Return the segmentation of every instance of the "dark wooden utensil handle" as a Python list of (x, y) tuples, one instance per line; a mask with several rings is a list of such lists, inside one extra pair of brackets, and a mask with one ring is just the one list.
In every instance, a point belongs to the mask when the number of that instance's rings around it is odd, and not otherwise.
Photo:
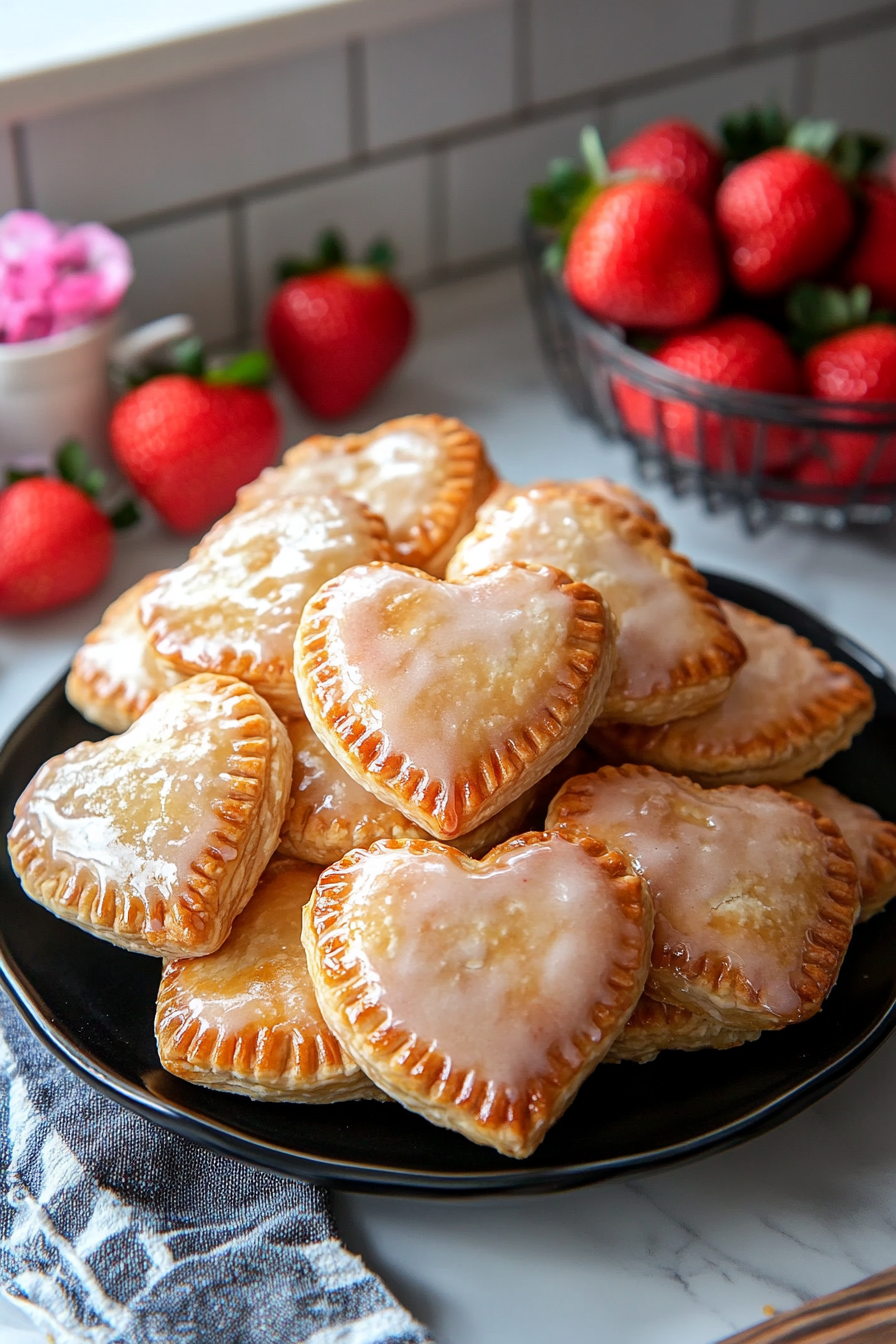
[(769, 1321), (727, 1338), (722, 1344), (896, 1344), (896, 1266), (840, 1291), (812, 1301), (799, 1308), (775, 1317)]

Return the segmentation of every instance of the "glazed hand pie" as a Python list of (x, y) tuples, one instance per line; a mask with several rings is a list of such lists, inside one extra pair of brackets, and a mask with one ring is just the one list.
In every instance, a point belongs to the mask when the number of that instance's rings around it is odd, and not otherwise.
[(155, 1029), (161, 1063), (171, 1073), (192, 1083), (272, 1101), (333, 1102), (378, 1095), (366, 1077), (343, 1051), (322, 1018), (314, 994), (301, 941), (303, 909), (313, 890), (321, 869), (287, 859), (277, 859), (269, 865), (247, 907), (240, 913), (224, 945), (207, 957), (169, 961), (163, 972), (158, 998)]
[(159, 956), (204, 956), (220, 946), (276, 848), (289, 792), (291, 756), (287, 732), (265, 702), (247, 685), (228, 677), (207, 675), (188, 679), (158, 697), (124, 735), (79, 745), (45, 763), (19, 799), (8, 844), (12, 862), (27, 894), (61, 917), (133, 951)]
[[(280, 852), (311, 863), (329, 866), (352, 848), (367, 848), (379, 839), (432, 839), (431, 835), (354, 781), (330, 754), (306, 720), (291, 720), (286, 724), (293, 750), (292, 791), (280, 843)], [(529, 790), (481, 825), (451, 843), (464, 852), (478, 856), (525, 828), (534, 790)]]
[(352, 434), (339, 438), (316, 434), (286, 452), (282, 466), (268, 469), (238, 493), (238, 508), (252, 507), (264, 500), (285, 495), (342, 492), (361, 499), (386, 522), (397, 559), (441, 577), (456, 543), (473, 525), (476, 511), (496, 482), (481, 439), (461, 421), (437, 415), (421, 415), (389, 421), (364, 434)]
[(813, 804), (823, 815), (831, 818), (840, 829), (851, 851), (857, 867), (861, 888), (861, 920), (866, 920), (881, 910), (896, 893), (896, 824), (882, 819), (874, 809), (855, 802), (817, 778), (807, 778), (787, 786), (787, 791)]
[(760, 1033), (729, 1027), (704, 1013), (652, 999), (645, 994), (639, 1001), (623, 1032), (616, 1038), (604, 1062), (611, 1063), (626, 1061), (651, 1063), (662, 1050), (694, 1051), (706, 1049), (728, 1049), (758, 1039)]
[(661, 773), (646, 766), (608, 767), (567, 782), (548, 811), (547, 826), (574, 835), (585, 833), (626, 854), (650, 888), (657, 912), (649, 987), (650, 996), (704, 1013), (739, 1031), (778, 1027), (808, 1018), (817, 1011), (836, 980), (858, 910), (858, 876), (848, 848), (835, 824), (800, 800), (765, 786), (704, 789), (690, 780)]
[(505, 480), (500, 480), (476, 513), (476, 522), (486, 520), (495, 510), (504, 508), (510, 499), (517, 495), (524, 495), (529, 489), (558, 488), (564, 492), (576, 489), (616, 504), (655, 526), (658, 539), (666, 546), (672, 546), (672, 532), (652, 505), (638, 493), (622, 483), (601, 477), (588, 477), (560, 482), (549, 480), (542, 480), (529, 487), (515, 485)]
[(437, 843), (380, 841), (367, 851), (356, 850), (322, 873), (313, 901), (306, 907), (303, 937), (320, 1010), (343, 1046), (380, 1088), (412, 1111), (512, 1157), (528, 1157), (567, 1106), (583, 1080), (606, 1053), (636, 1004), (648, 966), (652, 910), (640, 879), (629, 872), (622, 857), (588, 840), (570, 842), (551, 834), (529, 833), (505, 843), (479, 862)]
[(458, 582), (490, 566), (516, 560), (554, 566), (600, 591), (617, 622), (617, 665), (600, 719), (654, 724), (702, 711), (724, 698), (746, 654), (703, 579), (685, 558), (664, 547), (655, 527), (622, 508), (578, 486), (534, 487), (495, 511), (461, 542), (447, 569), (447, 578)]
[(748, 661), (738, 673), (728, 697), (718, 706), (698, 716), (652, 728), (625, 724), (597, 724), (589, 734), (589, 744), (611, 763), (642, 762), (710, 784), (788, 783), (817, 768), (836, 752), (844, 749), (875, 712), (871, 690), (858, 674), (843, 664), (834, 661), (786, 626), (727, 602), (721, 603), (728, 621), (747, 649)]
[(612, 669), (613, 636), (600, 594), (554, 569), (508, 564), (461, 584), (447, 583), (402, 566), (377, 564), (353, 568), (323, 586), (306, 608), (297, 638), (295, 672), (306, 715), (328, 750), (357, 782), (432, 835), (449, 840), (464, 835), (517, 799), (570, 751), (602, 704)]
[(349, 566), (373, 560), (390, 560), (392, 555), (382, 520), (356, 499), (338, 496), (274, 499), (252, 510), (228, 515), (213, 527), (182, 566), (163, 575), (141, 602), (140, 615), (156, 652), (181, 674), (213, 671), (240, 677), (254, 687), (281, 715), (299, 715), (302, 711), (295, 685), (292, 663), (295, 636), (305, 604), (323, 583)]
[(139, 619), (138, 610), (142, 597), (155, 586), (163, 571), (147, 576), (116, 599), (105, 612), (99, 626), (90, 632), (75, 655), (65, 688), (67, 699), (88, 720), (113, 733), (123, 732), (141, 715), (157, 696), (183, 678), (156, 654)]

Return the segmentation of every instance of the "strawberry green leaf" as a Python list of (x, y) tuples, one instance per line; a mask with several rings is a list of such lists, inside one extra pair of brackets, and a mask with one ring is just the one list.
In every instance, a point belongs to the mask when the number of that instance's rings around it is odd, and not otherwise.
[(133, 525), (139, 521), (141, 516), (136, 504), (131, 500), (126, 500), (113, 512), (108, 515), (110, 523), (117, 530), (123, 530)]
[(78, 440), (73, 439), (65, 442), (61, 445), (56, 454), (55, 463), (58, 474), (64, 481), (81, 488), (84, 480), (90, 471), (90, 464), (87, 452), (83, 444)]
[(840, 126), (837, 121), (829, 119), (816, 119), (804, 117), (792, 125), (786, 136), (785, 143), (789, 148), (798, 149), (815, 157), (824, 159), (829, 156), (840, 136)]
[(170, 352), (165, 371), (173, 371), (195, 377), (201, 377), (205, 370), (205, 358), (203, 345), (201, 339), (196, 336), (190, 336), (172, 346)]
[(770, 103), (762, 107), (753, 106), (730, 114), (721, 121), (720, 133), (729, 161), (740, 162), (764, 151), (784, 144), (790, 127), (790, 122), (777, 105)]
[(45, 473), (41, 470), (37, 469), (28, 469), (11, 467), (6, 470), (5, 476), (6, 486), (10, 486), (20, 481), (37, 477), (43, 477)]
[(580, 137), (580, 151), (589, 173), (592, 182), (602, 186), (609, 182), (611, 175), (609, 165), (604, 151), (599, 133), (594, 126), (586, 126), (582, 131)]
[(542, 267), (545, 272), (556, 275), (562, 271), (565, 257), (565, 246), (562, 240), (555, 238), (545, 249), (542, 255)]
[(319, 263), (318, 269), (327, 269), (343, 265), (348, 261), (348, 249), (342, 234), (333, 227), (325, 230), (319, 235), (317, 249), (317, 256)]
[(848, 292), (833, 286), (821, 286), (810, 283), (803, 283), (793, 288), (787, 298), (786, 313), (792, 325), (791, 344), (802, 353), (823, 338), (867, 324), (871, 314), (871, 292), (867, 285), (856, 285)]
[(272, 373), (271, 360), (264, 351), (250, 351), (237, 356), (222, 367), (211, 369), (204, 375), (204, 381), (216, 386), (236, 385), (250, 387), (264, 387), (269, 383)]
[(274, 270), (275, 284), (279, 285), (291, 279), (308, 275), (315, 273), (319, 269), (314, 261), (294, 257), (280, 259), (276, 264)]
[(88, 471), (82, 479), (80, 483), (80, 488), (92, 498), (96, 497), (102, 490), (105, 485), (106, 480), (105, 475), (100, 469), (95, 468)]
[(379, 237), (372, 241), (364, 256), (364, 265), (383, 272), (388, 272), (393, 269), (397, 259), (397, 255), (394, 247), (389, 239), (385, 237)]
[(865, 132), (846, 131), (839, 136), (828, 156), (828, 160), (846, 180), (853, 181), (867, 171), (887, 148), (888, 141), (883, 137)]

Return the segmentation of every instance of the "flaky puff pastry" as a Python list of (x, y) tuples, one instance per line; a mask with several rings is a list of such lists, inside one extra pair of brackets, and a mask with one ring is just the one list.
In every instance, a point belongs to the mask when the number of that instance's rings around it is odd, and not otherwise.
[(844, 749), (874, 714), (874, 700), (870, 688), (854, 670), (837, 662), (786, 626), (728, 602), (721, 603), (726, 617), (747, 650), (748, 658), (723, 703), (700, 715), (655, 727), (598, 723), (589, 734), (589, 745), (611, 763), (638, 762), (689, 776), (704, 784), (788, 783), (817, 768), (836, 752)]
[(648, 991), (652, 997), (704, 1013), (737, 1030), (772, 1028), (807, 1019), (817, 1012), (835, 982), (858, 913), (859, 887), (855, 864), (838, 827), (809, 804), (767, 786), (734, 786), (705, 790), (689, 779), (667, 775), (646, 766), (627, 765), (572, 779), (563, 787), (549, 810), (546, 825), (572, 835), (588, 834), (628, 855), (649, 886), (656, 906), (656, 924)]
[(339, 494), (327, 497), (273, 499), (252, 510), (232, 513), (220, 520), (193, 550), (184, 565), (163, 575), (140, 602), (140, 617), (157, 654), (183, 675), (212, 671), (240, 677), (254, 687), (281, 716), (302, 714), (293, 672), (293, 645), (304, 605), (323, 583), (354, 564), (393, 558), (383, 521), (358, 500)]
[[(366, 848), (380, 839), (433, 839), (431, 835), (356, 782), (332, 756), (305, 719), (288, 721), (287, 726), (293, 750), (293, 769), (290, 801), (281, 836), (280, 853), (327, 867), (353, 848)], [(529, 790), (481, 825), (451, 843), (467, 854), (481, 855), (514, 834), (525, 829), (535, 790)]]
[(509, 500), (517, 495), (526, 493), (528, 489), (558, 487), (564, 490), (577, 489), (617, 504), (656, 527), (657, 538), (666, 546), (672, 546), (673, 534), (652, 504), (635, 491), (622, 483), (601, 477), (587, 477), (568, 481), (539, 480), (532, 486), (519, 486), (505, 480), (500, 480), (476, 513), (476, 522), (485, 521), (497, 508), (504, 508)]
[(288, 859), (275, 859), (267, 868), (248, 905), (237, 918), (224, 945), (207, 957), (169, 961), (164, 968), (158, 995), (155, 1028), (160, 1060), (165, 1070), (192, 1083), (270, 1101), (333, 1102), (376, 1096), (376, 1091), (325, 1024), (316, 1001), (301, 940), (303, 911), (322, 869)]
[(305, 915), (303, 938), (321, 1012), (345, 1049), (384, 1092), (429, 1120), (517, 1159), (530, 1155), (624, 1026), (643, 987), (649, 956), (652, 911), (649, 897), (622, 857), (589, 840), (570, 842), (552, 834), (530, 833), (509, 841), (478, 862), (438, 843), (382, 841), (367, 851), (355, 850), (323, 873)]
[(614, 503), (574, 484), (536, 487), (513, 497), (483, 521), (460, 543), (447, 568), (448, 580), (461, 581), (491, 565), (519, 561), (555, 566), (600, 591), (617, 622), (617, 666), (599, 718), (611, 721), (658, 723), (702, 711), (724, 699), (746, 654), (700, 574), (684, 558), (665, 547), (655, 526)]
[(861, 920), (865, 921), (881, 910), (896, 893), (896, 824), (883, 820), (873, 808), (855, 802), (817, 778), (809, 778), (787, 785), (787, 791), (807, 801), (837, 824), (852, 852), (858, 871), (861, 888)]
[(65, 686), (67, 699), (86, 719), (113, 733), (123, 732), (141, 715), (157, 696), (182, 680), (182, 676), (156, 654), (139, 619), (139, 604), (143, 596), (154, 587), (165, 571), (148, 575), (116, 599), (106, 610), (99, 625), (89, 633), (75, 655)]
[(568, 754), (603, 702), (613, 666), (613, 630), (600, 594), (552, 568), (507, 564), (462, 584), (447, 583), (400, 565), (375, 564), (353, 568), (322, 587), (305, 609), (296, 643), (295, 674), (307, 718), (330, 752), (356, 781), (430, 834), (451, 840), (467, 834), (524, 794)]
[(729, 1049), (758, 1039), (760, 1032), (728, 1027), (706, 1014), (652, 999), (645, 994), (639, 1001), (623, 1032), (617, 1037), (604, 1062), (613, 1063), (628, 1061), (639, 1063), (651, 1063), (663, 1050), (694, 1051), (709, 1049)]
[(252, 507), (263, 500), (284, 495), (341, 491), (359, 498), (385, 519), (398, 560), (441, 577), (457, 541), (473, 526), (476, 510), (494, 486), (495, 476), (480, 437), (459, 420), (438, 415), (413, 415), (387, 422), (366, 433), (334, 437), (315, 434), (286, 452), (281, 466), (266, 469), (257, 480), (239, 490), (237, 509)]
[(291, 754), (287, 732), (263, 699), (248, 686), (230, 677), (207, 675), (190, 678), (159, 696), (125, 734), (96, 743), (83, 743), (45, 763), (19, 799), (9, 840), (9, 856), (27, 894), (57, 915), (106, 940), (148, 955), (200, 957), (218, 949), (276, 849), (289, 793)]

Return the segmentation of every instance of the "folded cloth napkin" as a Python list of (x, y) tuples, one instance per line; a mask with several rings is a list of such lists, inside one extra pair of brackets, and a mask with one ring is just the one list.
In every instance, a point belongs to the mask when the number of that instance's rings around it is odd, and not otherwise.
[(325, 1191), (304, 1183), (283, 1179), (211, 1153), (136, 1116), (79, 1081), (39, 1043), (0, 992), (0, 1142), (5, 1148), (6, 1200), (0, 1202), (0, 1286), (58, 1344), (400, 1344), (428, 1344), (428, 1333), (400, 1306), (377, 1277), (337, 1239)]

